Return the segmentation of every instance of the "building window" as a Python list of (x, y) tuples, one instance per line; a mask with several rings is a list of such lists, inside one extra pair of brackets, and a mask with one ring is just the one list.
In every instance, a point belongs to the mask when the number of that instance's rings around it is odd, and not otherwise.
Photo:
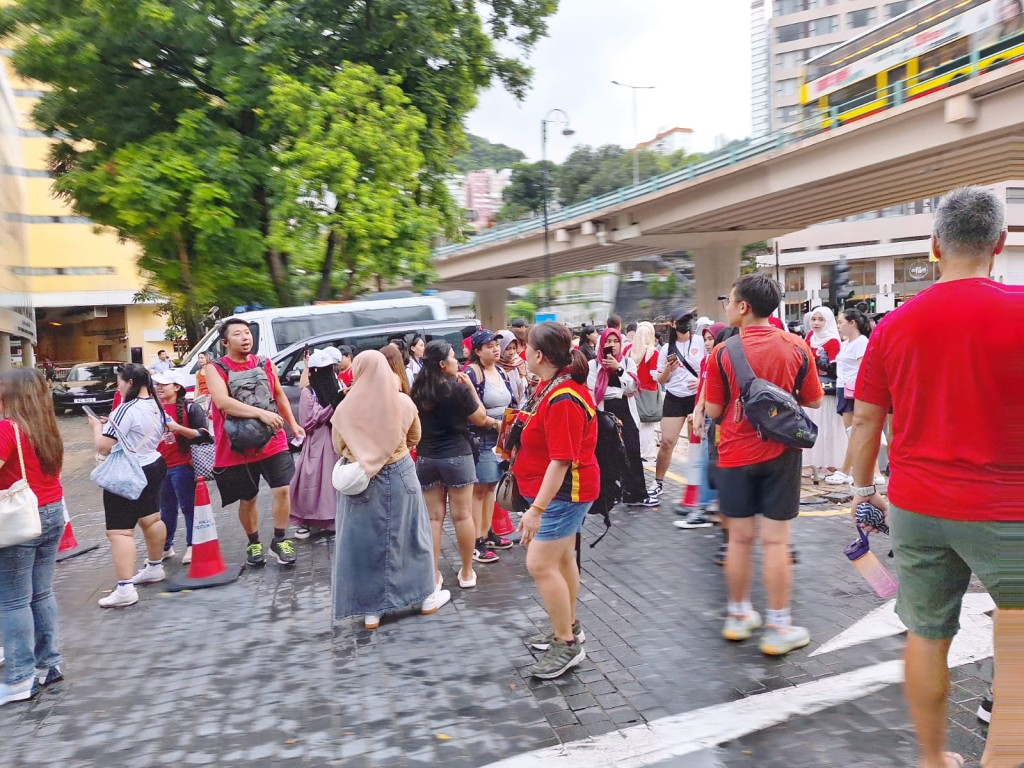
[(936, 278), (935, 263), (929, 261), (926, 255), (897, 258), (894, 263), (894, 282), (898, 284), (902, 283), (933, 282)]
[(800, 109), (799, 105), (789, 105), (791, 106), (780, 107), (776, 109), (776, 119), (781, 122), (786, 123), (793, 122), (798, 118)]
[(776, 33), (777, 43), (783, 43), (790, 42), (802, 39), (807, 36), (807, 27), (806, 23), (798, 23), (796, 24), (784, 25), (777, 28)]
[(779, 54), (776, 55), (776, 67), (779, 69), (793, 69), (801, 65), (805, 59), (806, 52), (798, 50)]
[(1024, 188), (1008, 187), (1006, 190), (1006, 202), (1012, 204), (1024, 204)]
[(786, 292), (799, 291), (805, 290), (804, 271), (803, 267), (785, 268), (785, 288)]
[(847, 27), (850, 29), (857, 29), (869, 26), (875, 21), (875, 8), (869, 8), (850, 12), (847, 15)]
[(815, 9), (835, 5), (840, 1), (838, 0), (809, 0), (808, 5), (809, 9)]
[(809, 36), (820, 36), (834, 32), (839, 29), (839, 20), (838, 16), (830, 16), (813, 20), (808, 22)]
[(790, 78), (776, 81), (775, 94), (778, 97), (794, 96), (797, 93), (799, 82), (797, 78)]
[(851, 285), (863, 287), (876, 284), (876, 262), (873, 260), (852, 262), (848, 266), (848, 277)]
[(775, 0), (774, 6), (774, 15), (779, 16), (800, 12), (808, 9), (810, 0)]
[(902, 14), (909, 10), (913, 5), (913, 0), (900, 0), (902, 1), (890, 3), (885, 6), (885, 15), (886, 19), (890, 19)]

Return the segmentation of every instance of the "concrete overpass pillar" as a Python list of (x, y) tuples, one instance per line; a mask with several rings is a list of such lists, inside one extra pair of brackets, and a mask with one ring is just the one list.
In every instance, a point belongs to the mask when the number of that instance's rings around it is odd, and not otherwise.
[(475, 301), (477, 316), (484, 328), (494, 331), (507, 327), (506, 310), (506, 303), (508, 295), (507, 287), (503, 286), (490, 286), (477, 289)]
[(32, 368), (36, 366), (36, 361), (33, 344), (27, 337), (22, 339), (22, 366), (28, 368)]
[(739, 244), (729, 243), (712, 245), (692, 251), (696, 284), (696, 304), (698, 315), (710, 317), (715, 320), (725, 321), (725, 311), (717, 297), (728, 294), (733, 283), (739, 275), (741, 248)]
[(0, 333), (0, 371), (8, 371), (12, 369), (12, 354), (11, 339), (9, 333)]

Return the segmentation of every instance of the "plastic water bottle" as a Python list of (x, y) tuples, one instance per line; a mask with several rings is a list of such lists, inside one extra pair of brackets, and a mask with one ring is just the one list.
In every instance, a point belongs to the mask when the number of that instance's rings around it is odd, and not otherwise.
[(887, 599), (895, 596), (898, 590), (898, 584), (896, 580), (870, 550), (867, 534), (858, 526), (859, 538), (851, 543), (844, 549), (844, 553), (865, 580), (880, 598)]

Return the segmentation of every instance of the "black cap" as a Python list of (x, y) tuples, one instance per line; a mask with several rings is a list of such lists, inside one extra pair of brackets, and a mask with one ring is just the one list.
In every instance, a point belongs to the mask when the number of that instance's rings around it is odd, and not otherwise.
[(527, 321), (523, 318), (516, 318), (511, 322), (510, 327), (513, 328), (524, 328), (528, 326)]
[(669, 318), (674, 324), (694, 317), (694, 311), (692, 310), (679, 309), (670, 314)]

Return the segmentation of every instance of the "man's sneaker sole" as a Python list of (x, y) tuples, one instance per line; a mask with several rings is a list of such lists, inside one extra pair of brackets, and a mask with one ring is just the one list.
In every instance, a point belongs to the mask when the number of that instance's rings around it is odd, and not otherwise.
[(763, 619), (758, 612), (754, 611), (748, 617), (748, 621), (731, 627), (727, 625), (723, 628), (722, 633), (723, 638), (729, 641), (736, 642), (740, 642), (750, 639), (754, 631), (763, 627)]
[(473, 561), (485, 564), (497, 562), (499, 561), (499, 557), (491, 550), (485, 550), (484, 551), (474, 550)]
[(767, 630), (760, 640), (759, 648), (762, 654), (770, 656), (784, 656), (791, 652), (807, 646), (810, 642), (809, 633), (803, 637), (789, 642), (770, 642)]
[(586, 652), (584, 647), (580, 643), (578, 653), (570, 659), (559, 669), (545, 672), (541, 672), (531, 671), (531, 676), (541, 679), (554, 679), (559, 677), (586, 659)]
[(106, 603), (102, 602), (107, 598), (102, 598), (97, 602), (103, 609), (129, 607), (138, 603), (138, 595), (137, 592), (132, 600), (125, 602), (116, 602)]
[(673, 525), (678, 528), (687, 530), (713, 527), (713, 523), (712, 523), (703, 518), (700, 522), (693, 522), (684, 519), (673, 521)]

